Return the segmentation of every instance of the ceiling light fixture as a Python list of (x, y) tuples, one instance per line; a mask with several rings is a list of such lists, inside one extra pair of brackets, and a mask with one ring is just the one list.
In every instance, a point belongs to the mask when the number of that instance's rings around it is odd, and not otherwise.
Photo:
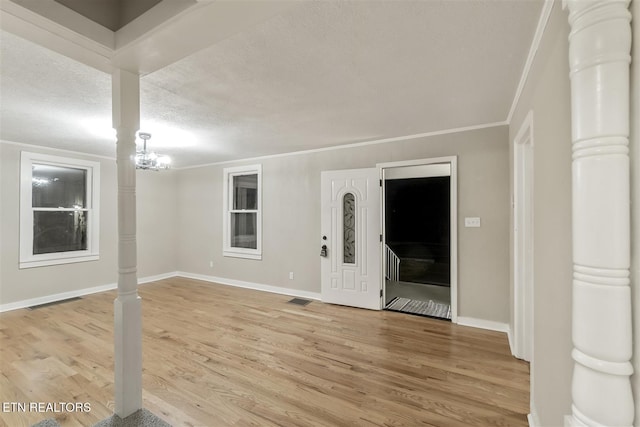
[(151, 170), (157, 171), (163, 169), (168, 169), (170, 165), (170, 158), (164, 155), (160, 155), (152, 151), (147, 151), (147, 142), (151, 137), (151, 133), (139, 132), (138, 135), (144, 142), (142, 150), (136, 152), (135, 162), (136, 166), (136, 169)]

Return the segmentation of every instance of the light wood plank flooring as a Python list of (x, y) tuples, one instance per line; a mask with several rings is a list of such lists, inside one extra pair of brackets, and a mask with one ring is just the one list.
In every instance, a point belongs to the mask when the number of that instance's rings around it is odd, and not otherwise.
[[(314, 302), (304, 307), (286, 303), (291, 297), (212, 284), (181, 278), (173, 278), (139, 287), (143, 302), (144, 330), (143, 395), (145, 407), (175, 426), (508, 426), (526, 426), (529, 397), (529, 365), (510, 356), (506, 334), (459, 326), (437, 320), (393, 312), (363, 310)], [(105, 292), (62, 304), (31, 310), (18, 310), (0, 314), (0, 401), (5, 402), (90, 402), (90, 413), (0, 413), (1, 420), (6, 426), (27, 426), (53, 416), (64, 426), (87, 426), (111, 415), (113, 408), (113, 302), (116, 292)]]

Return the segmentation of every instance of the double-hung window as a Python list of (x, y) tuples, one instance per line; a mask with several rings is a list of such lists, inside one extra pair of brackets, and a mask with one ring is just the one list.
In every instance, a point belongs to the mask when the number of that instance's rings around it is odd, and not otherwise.
[(262, 244), (261, 185), (261, 165), (246, 166), (229, 168), (224, 168), (223, 230), (224, 234), (223, 251), (224, 256), (257, 259), (261, 259), (262, 253), (261, 248)]
[(95, 260), (99, 259), (99, 188), (100, 164), (96, 162), (28, 152), (21, 153), (20, 223), (20, 268), (25, 268)]

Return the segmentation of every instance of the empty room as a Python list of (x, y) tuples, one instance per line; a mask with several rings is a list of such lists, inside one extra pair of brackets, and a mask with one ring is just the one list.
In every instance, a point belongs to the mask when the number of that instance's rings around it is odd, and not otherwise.
[(640, 186), (639, 59), (638, 1), (610, 0), (344, 0), (0, 0), (0, 425), (15, 426), (640, 426), (638, 279), (640, 263)]

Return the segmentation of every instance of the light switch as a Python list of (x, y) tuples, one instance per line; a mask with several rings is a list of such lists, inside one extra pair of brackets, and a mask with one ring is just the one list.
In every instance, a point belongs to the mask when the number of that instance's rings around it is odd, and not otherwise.
[(465, 217), (465, 227), (479, 227), (481, 226), (481, 222), (480, 217)]

